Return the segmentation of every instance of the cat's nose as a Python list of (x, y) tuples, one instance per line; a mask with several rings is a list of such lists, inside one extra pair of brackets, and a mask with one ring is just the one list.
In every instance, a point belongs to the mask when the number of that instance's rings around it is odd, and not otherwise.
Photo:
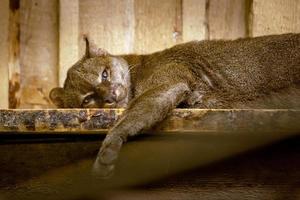
[(110, 103), (114, 103), (115, 101), (114, 97), (108, 97), (104, 99), (104, 102), (110, 104)]
[(114, 100), (117, 100), (119, 95), (120, 95), (120, 93), (118, 89), (114, 89), (112, 92), (112, 96)]
[(120, 84), (116, 86), (115, 86), (112, 91), (112, 95), (116, 102), (119, 102), (125, 98), (127, 93), (125, 88)]

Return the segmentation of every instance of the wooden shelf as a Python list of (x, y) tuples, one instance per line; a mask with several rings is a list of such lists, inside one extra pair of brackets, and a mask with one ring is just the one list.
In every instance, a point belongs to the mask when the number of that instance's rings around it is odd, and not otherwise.
[[(168, 118), (151, 130), (157, 132), (183, 133), (190, 132), (205, 133), (209, 132), (214, 133), (224, 132), (228, 133), (243, 132), (248, 132), (259, 133), (266, 132), (295, 133), (300, 132), (300, 110), (296, 109), (175, 109)], [(62, 134), (105, 134), (123, 112), (123, 109), (44, 109), (40, 110), (8, 109), (6, 110), (0, 110), (0, 133), (23, 134), (29, 133), (38, 134), (45, 133)]]

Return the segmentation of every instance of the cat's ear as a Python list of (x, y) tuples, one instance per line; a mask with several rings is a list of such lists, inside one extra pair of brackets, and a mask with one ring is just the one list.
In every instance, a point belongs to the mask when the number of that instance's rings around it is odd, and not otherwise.
[(64, 89), (60, 87), (55, 87), (57, 88), (54, 88), (50, 91), (49, 96), (52, 102), (59, 108), (63, 108), (64, 106), (64, 98), (65, 92), (64, 94)]
[(98, 48), (94, 42), (87, 36), (89, 35), (84, 35), (85, 45), (86, 46), (85, 57), (88, 58), (103, 56), (109, 55), (109, 53), (105, 50), (101, 48)]

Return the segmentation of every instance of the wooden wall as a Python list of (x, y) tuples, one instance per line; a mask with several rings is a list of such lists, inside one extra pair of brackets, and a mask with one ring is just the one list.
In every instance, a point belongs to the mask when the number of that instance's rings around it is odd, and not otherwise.
[(164, 0), (41, 0), (0, 0), (0, 9), (0, 108), (46, 108), (52, 106), (48, 98), (48, 94), (51, 88), (59, 85), (62, 86), (68, 68), (82, 56), (84, 49), (82, 34), (88, 34), (98, 45), (114, 54), (135, 53), (149, 53), (169, 47), (176, 44), (192, 40), (215, 39), (232, 39), (243, 37), (277, 33), (294, 32), (300, 32), (300, 0)]

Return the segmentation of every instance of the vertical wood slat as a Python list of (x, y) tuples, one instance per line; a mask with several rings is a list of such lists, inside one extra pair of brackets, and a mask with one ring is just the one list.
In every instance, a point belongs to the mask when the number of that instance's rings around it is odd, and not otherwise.
[(42, 1), (36, 0), (20, 0), (21, 6), (21, 52), (20, 60), (21, 62), (21, 108), (44, 108), (49, 107), (50, 102), (48, 98), (49, 91), (54, 87), (58, 85), (58, 73), (57, 69), (58, 61), (58, 0), (46, 0)]
[(176, 30), (176, 20), (179, 18), (176, 15), (176, 1), (172, 0), (163, 0), (165, 1), (157, 0), (144, 0), (142, 1), (136, 1), (134, 6), (136, 23), (135, 29), (134, 52), (137, 53), (148, 53), (160, 50), (173, 46), (177, 42), (178, 30)]
[(185, 42), (193, 40), (203, 40), (208, 38), (207, 31), (206, 7), (207, 1), (208, 0), (183, 0), (182, 11), (183, 9), (183, 41)]
[(9, 17), (9, 0), (1, 0), (0, 3), (0, 25), (1, 29), (0, 36), (0, 76), (0, 108), (8, 108), (9, 104), (8, 98), (9, 90), (9, 80), (8, 75), (9, 77), (8, 64), (8, 37)]
[(21, 36), (20, 27), (20, 0), (10, 0), (9, 3), (9, 14), (8, 45), (9, 49), (8, 60), (9, 82), (9, 108), (15, 108), (19, 107), (20, 103), (20, 84), (21, 86), (20, 79), (20, 34)]
[(173, 0), (175, 5), (175, 20), (174, 27), (173, 38), (175, 43), (182, 43), (183, 41), (183, 10), (182, 6), (183, 4), (183, 0)]
[[(209, 0), (208, 12), (209, 34), (209, 39), (234, 39), (246, 36), (247, 25), (246, 20), (246, 0)], [(272, 2), (267, 1), (270, 3)]]
[(65, 0), (60, 0), (59, 3), (59, 85), (62, 87), (67, 74), (67, 70), (79, 59), (79, 41), (80, 37), (79, 32), (79, 0), (71, 0), (73, 1)]
[(300, 32), (300, 0), (272, 0), (272, 2), (266, 1), (257, 0), (253, 0), (252, 11), (252, 15), (251, 20), (252, 27), (251, 36), (258, 36), (268, 34), (276, 34), (292, 32)]
[[(130, 53), (132, 52), (134, 32), (133, 33), (134, 21), (134, 11), (133, 4), (134, 0), (126, 0), (122, 1), (116, 0), (105, 1), (91, 0), (80, 0), (79, 4), (80, 22), (80, 35), (88, 34), (94, 41), (98, 46), (107, 50), (113, 54), (117, 54)], [(83, 55), (84, 51), (84, 43), (81, 39), (80, 46), (80, 55)]]

